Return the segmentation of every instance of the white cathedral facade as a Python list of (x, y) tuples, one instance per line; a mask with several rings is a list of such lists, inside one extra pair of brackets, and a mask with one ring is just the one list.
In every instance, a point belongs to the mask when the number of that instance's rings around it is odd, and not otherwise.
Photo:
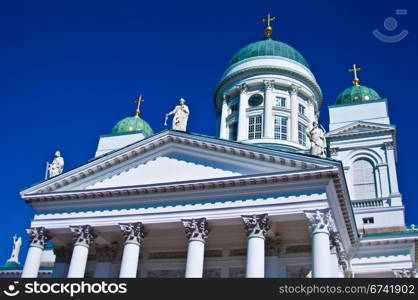
[[(322, 100), (322, 91), (303, 56), (291, 46), (273, 39), (268, 25), (265, 39), (246, 45), (233, 56), (214, 93), (218, 136), (212, 137), (176, 130), (167, 130), (154, 134), (149, 124), (137, 114), (117, 122), (111, 134), (101, 136), (95, 157), (86, 163), (21, 191), (22, 199), (35, 210), (35, 214), (29, 230), (30, 244), (22, 273), (22, 277), (211, 277), (416, 277), (418, 246), (418, 230), (405, 225), (402, 197), (397, 185), (396, 162), (397, 158), (396, 127), (390, 123), (386, 99), (380, 97), (373, 89), (360, 85), (356, 73), (352, 86), (344, 90), (329, 109), (330, 120), (329, 131), (326, 135), (328, 154), (324, 157), (310, 155), (311, 142), (306, 133), (318, 119)], [(44, 247), (48, 240), (53, 246)]]

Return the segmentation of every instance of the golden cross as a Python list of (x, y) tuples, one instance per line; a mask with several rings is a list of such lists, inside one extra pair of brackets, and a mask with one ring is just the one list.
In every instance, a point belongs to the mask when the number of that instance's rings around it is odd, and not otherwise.
[(262, 19), (263, 22), (267, 22), (267, 26), (270, 27), (270, 21), (273, 21), (277, 18), (275, 17), (270, 18), (270, 14), (269, 12), (267, 19), (262, 18), (264, 19)]
[(262, 19), (263, 22), (267, 22), (267, 27), (265, 28), (265, 32), (266, 38), (270, 38), (271, 35), (273, 30), (271, 26), (270, 25), (270, 21), (272, 21), (276, 20), (276, 17), (272, 17), (271, 19), (270, 14), (269, 12), (267, 19)]
[(135, 100), (135, 103), (137, 103), (137, 108), (135, 112), (135, 116), (138, 117), (140, 113), (140, 106), (142, 102), (143, 104), (144, 100), (143, 98), (142, 100), (142, 93), (138, 98), (139, 99)]
[(354, 72), (354, 76), (353, 83), (355, 86), (358, 86), (360, 81), (358, 77), (357, 76), (357, 71), (361, 71), (361, 68), (357, 68), (355, 63), (353, 66), (353, 69), (349, 69), (349, 72)]

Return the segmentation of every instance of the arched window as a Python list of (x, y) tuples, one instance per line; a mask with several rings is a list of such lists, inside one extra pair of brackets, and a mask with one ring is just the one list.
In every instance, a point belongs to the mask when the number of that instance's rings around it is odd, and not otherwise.
[(369, 160), (365, 159), (358, 159), (353, 163), (352, 168), (352, 179), (354, 195), (353, 199), (368, 199), (376, 197), (376, 184), (375, 180), (374, 167), (373, 163)]

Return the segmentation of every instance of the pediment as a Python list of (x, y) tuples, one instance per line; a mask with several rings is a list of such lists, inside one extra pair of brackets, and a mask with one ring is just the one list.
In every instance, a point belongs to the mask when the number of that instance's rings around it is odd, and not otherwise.
[(227, 178), (252, 175), (313, 169), (324, 167), (329, 167), (331, 163), (327, 160), (300, 154), (291, 153), (219, 139), (172, 131), (166, 131), (149, 138), (135, 143), (113, 152), (94, 159), (86, 164), (31, 187), (21, 192), (22, 198), (26, 195), (71, 191), (78, 191), (119, 188), (119, 187), (169, 184), (169, 183), (194, 181), (198, 180)]
[(329, 137), (337, 136), (341, 135), (360, 134), (367, 134), (377, 132), (388, 131), (392, 131), (396, 128), (395, 127), (391, 125), (387, 125), (369, 122), (357, 121), (359, 122), (352, 123), (332, 131), (327, 133), (326, 136)]

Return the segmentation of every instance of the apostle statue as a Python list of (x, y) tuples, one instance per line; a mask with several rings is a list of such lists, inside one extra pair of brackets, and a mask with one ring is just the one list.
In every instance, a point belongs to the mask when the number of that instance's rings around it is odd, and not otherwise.
[(186, 131), (187, 123), (189, 115), (189, 109), (187, 105), (185, 105), (185, 99), (181, 98), (179, 101), (179, 105), (178, 105), (170, 112), (166, 114), (165, 125), (169, 115), (174, 115), (172, 123), (172, 129), (182, 131)]
[(64, 165), (64, 161), (63, 157), (61, 157), (60, 151), (56, 151), (55, 153), (55, 157), (52, 163), (48, 165), (49, 178), (56, 176), (62, 173)]
[(326, 145), (326, 142), (324, 132), (321, 128), (318, 127), (318, 123), (314, 121), (313, 123), (313, 127), (309, 132), (308, 130), (307, 135), (311, 141), (311, 145), (310, 154), (315, 156), (322, 157), (326, 157), (325, 149)]
[(15, 263), (20, 264), (18, 258), (22, 242), (21, 237), (17, 238), (16, 233), (13, 237), (13, 249), (10, 258), (6, 261), (9, 263)]

